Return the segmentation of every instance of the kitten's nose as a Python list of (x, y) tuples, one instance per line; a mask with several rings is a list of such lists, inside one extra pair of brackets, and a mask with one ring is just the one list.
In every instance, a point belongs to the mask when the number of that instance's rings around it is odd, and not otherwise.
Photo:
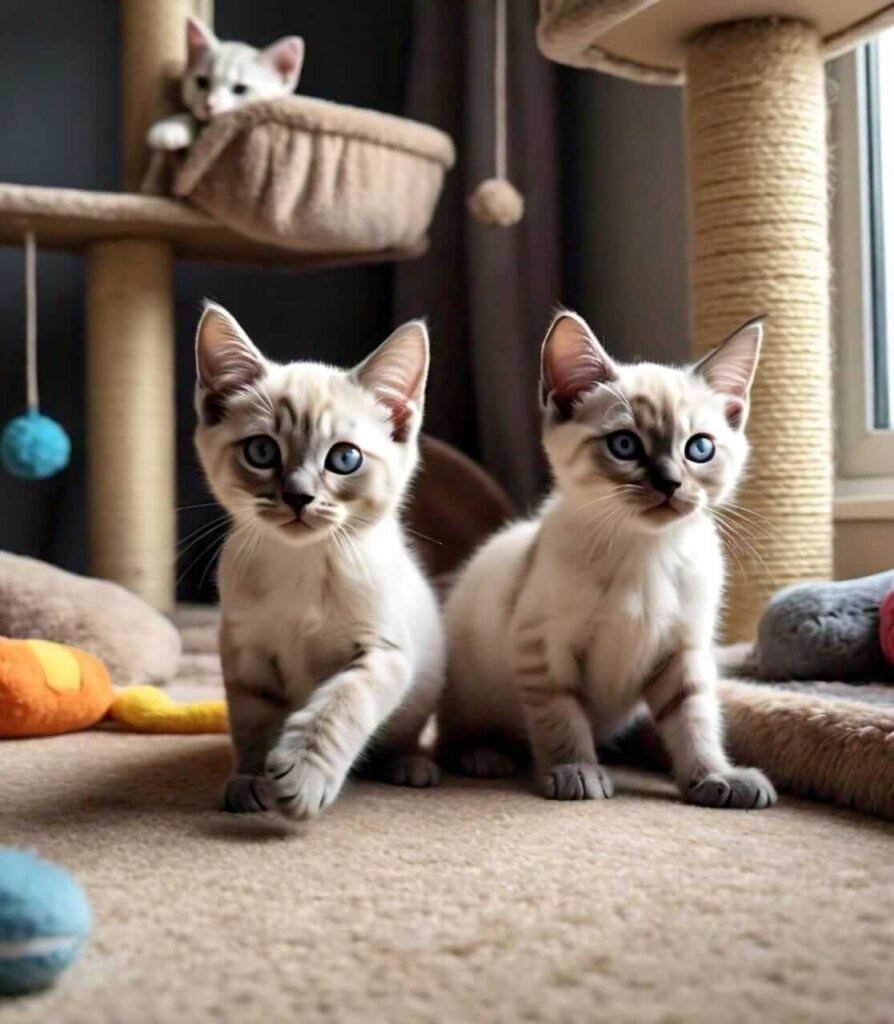
[(298, 516), (300, 516), (304, 508), (308, 506), (314, 499), (314, 495), (294, 492), (283, 492), (282, 496), (283, 500), (292, 510)]
[(672, 498), (681, 485), (681, 480), (663, 476), (653, 477), (651, 482), (654, 488), (667, 498)]
[(652, 487), (667, 498), (671, 498), (681, 486), (682, 480), (676, 467), (670, 459), (661, 459), (653, 466), (649, 475), (649, 481)]

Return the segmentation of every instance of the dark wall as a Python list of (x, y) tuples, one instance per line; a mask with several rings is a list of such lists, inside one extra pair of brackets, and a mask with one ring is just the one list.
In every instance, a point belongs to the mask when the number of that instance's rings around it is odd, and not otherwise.
[(639, 85), (602, 74), (563, 70), (561, 77), (562, 104), (566, 117), (563, 141), (566, 279), (575, 304), (613, 354), (624, 360), (647, 359), (674, 362), (687, 358), (689, 327), (686, 175), (681, 91), (675, 88)]

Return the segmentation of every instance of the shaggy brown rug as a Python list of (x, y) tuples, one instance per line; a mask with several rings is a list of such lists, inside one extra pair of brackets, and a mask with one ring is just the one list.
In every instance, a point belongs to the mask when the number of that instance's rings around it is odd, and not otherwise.
[[(492, 784), (448, 780), (440, 790), (414, 792), (368, 783), (353, 784), (332, 810), (315, 824), (294, 829), (276, 819), (231, 819), (212, 809), (230, 761), (226, 737), (141, 737), (107, 729), (43, 740), (11, 741), (0, 745), (0, 842), (32, 849), (68, 867), (87, 888), (95, 913), (94, 935), (84, 958), (47, 994), (0, 1003), (0, 1024), (309, 1024), (585, 1022), (891, 1022), (894, 1000), (891, 950), (894, 946), (894, 825), (853, 812), (787, 797), (766, 813), (712, 811), (683, 805), (663, 776), (616, 769), (618, 797), (606, 803), (554, 804), (531, 795), (520, 782)], [(207, 613), (188, 612), (182, 621), (187, 656), (174, 695), (206, 694), (220, 682)]]

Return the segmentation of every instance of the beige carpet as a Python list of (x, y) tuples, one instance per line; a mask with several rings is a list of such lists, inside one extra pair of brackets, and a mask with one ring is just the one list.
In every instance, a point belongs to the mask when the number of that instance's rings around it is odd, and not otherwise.
[[(28, 847), (69, 867), (86, 887), (95, 911), (94, 937), (85, 956), (50, 994), (0, 1004), (0, 1024), (236, 1024), (560, 1022), (890, 1022), (894, 1019), (894, 824), (828, 806), (785, 798), (777, 808), (753, 815), (683, 806), (663, 777), (616, 770), (618, 797), (604, 804), (552, 804), (528, 794), (521, 784), (449, 783), (438, 791), (414, 792), (354, 783), (329, 814), (310, 827), (292, 829), (275, 820), (233, 820), (212, 810), (229, 762), (226, 739), (133, 736), (106, 730), (44, 740), (0, 744), (0, 842)], [(217, 685), (216, 666), (205, 625), (185, 622), (188, 653), (180, 692)]]

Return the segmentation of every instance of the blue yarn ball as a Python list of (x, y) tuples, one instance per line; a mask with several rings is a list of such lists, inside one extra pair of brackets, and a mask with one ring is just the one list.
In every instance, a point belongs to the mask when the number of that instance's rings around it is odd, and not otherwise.
[(89, 934), (91, 922), (90, 908), (83, 890), (64, 869), (26, 852), (8, 848), (0, 850), (0, 994), (13, 995), (36, 991), (51, 985), (59, 974), (77, 958)]
[(0, 458), (5, 469), (14, 476), (29, 480), (39, 480), (52, 476), (67, 466), (70, 458), (71, 445), (67, 433), (58, 423), (33, 409), (25, 414), (15, 418), (8, 423), (0, 436)]

